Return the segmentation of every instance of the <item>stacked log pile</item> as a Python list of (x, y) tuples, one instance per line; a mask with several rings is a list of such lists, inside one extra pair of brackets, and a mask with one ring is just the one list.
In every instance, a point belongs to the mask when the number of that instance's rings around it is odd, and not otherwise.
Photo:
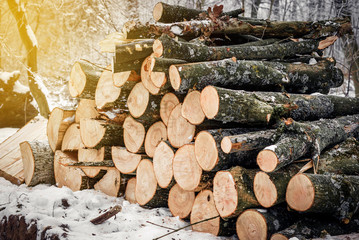
[[(313, 22), (274, 22), (240, 17), (241, 9), (223, 13), (220, 5), (202, 12), (158, 2), (154, 9), (155, 24), (126, 24), (124, 30), (129, 40), (124, 44), (117, 44), (113, 64), (103, 68), (85, 61), (77, 61), (71, 70), (69, 88), (72, 96), (80, 99), (77, 109), (53, 109), (48, 124), (48, 144), (23, 143), (21, 147), (25, 163), (25, 181), (30, 185), (45, 181), (53, 173), (58, 186), (67, 186), (76, 191), (93, 187), (113, 196), (125, 195), (126, 199), (146, 207), (168, 207), (174, 216), (190, 220), (193, 225), (193, 229), (218, 235), (230, 235), (237, 232), (240, 239), (266, 239), (301, 219), (296, 212), (311, 212), (334, 215), (340, 221), (355, 225), (355, 221), (350, 221), (356, 212), (359, 201), (358, 144), (352, 137), (357, 137), (359, 126), (359, 99), (326, 95), (331, 88), (338, 87), (343, 83), (343, 73), (335, 66), (335, 59), (322, 57), (323, 50), (334, 43), (340, 36), (351, 32), (349, 19), (341, 19)], [(349, 233), (352, 228), (340, 226), (334, 234)], [(286, 230), (273, 236), (287, 239), (291, 237)], [(293, 211), (288, 211), (282, 204), (286, 202)], [(55, 161), (43, 161), (42, 154)], [(318, 232), (314, 231), (310, 237), (318, 237)], [(299, 230), (294, 236), (302, 236)], [(42, 175), (35, 177), (40, 170)]]

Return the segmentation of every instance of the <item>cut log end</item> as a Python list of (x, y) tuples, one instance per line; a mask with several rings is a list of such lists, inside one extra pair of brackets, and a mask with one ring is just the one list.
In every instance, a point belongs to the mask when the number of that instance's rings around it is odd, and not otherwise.
[(270, 150), (265, 149), (260, 152), (259, 153), (257, 156), (257, 163), (261, 170), (265, 172), (271, 172), (275, 170), (279, 162), (278, 158), (274, 152)]
[(202, 109), (205, 115), (208, 119), (213, 119), (217, 114), (219, 110), (219, 96), (216, 89), (215, 88), (211, 86), (208, 86), (204, 88), (201, 93), (200, 101)]
[(153, 52), (155, 57), (161, 57), (163, 55), (163, 51), (164, 49), (161, 41), (157, 39), (156, 39), (153, 44)]
[[(204, 190), (198, 194), (194, 202), (190, 219), (191, 224), (207, 219), (212, 218), (218, 215), (213, 198), (213, 193), (209, 190)], [(194, 231), (210, 233), (216, 236), (219, 234), (220, 228), (220, 217), (191, 226)]]
[(276, 233), (272, 235), (270, 239), (271, 240), (287, 240), (290, 239), (285, 236), (279, 233)]
[(141, 80), (143, 85), (151, 94), (156, 95), (159, 93), (160, 89), (159, 87), (155, 86), (151, 79), (150, 73), (151, 56), (148, 56), (143, 62), (141, 66)]
[[(81, 162), (100, 162), (104, 160), (105, 150), (104, 146), (100, 149), (79, 149), (78, 152), (78, 161)], [(101, 170), (101, 169), (81, 168), (86, 175), (91, 178), (92, 178), (98, 175)]]
[(159, 143), (163, 140), (167, 140), (167, 131), (166, 127), (162, 121), (160, 121), (155, 123), (148, 129), (148, 130), (146, 134), (145, 143), (144, 142), (145, 151), (148, 156), (152, 158), (154, 155), (155, 150)]
[(20, 149), (23, 162), (24, 176), (26, 185), (29, 185), (34, 175), (35, 167), (35, 161), (30, 144), (27, 142), (24, 142), (20, 143)]
[(181, 188), (178, 184), (175, 184), (171, 189), (169, 193), (168, 200), (168, 206), (173, 216), (177, 216), (182, 219), (188, 217), (191, 212), (195, 198), (195, 194), (194, 191), (186, 191)]
[(111, 149), (112, 157), (113, 163), (114, 161), (115, 166), (121, 173), (128, 174), (133, 172), (136, 170), (139, 163), (142, 158), (141, 154), (136, 154), (129, 152), (126, 148), (122, 147), (113, 146)]
[(161, 88), (166, 82), (167, 81), (166, 74), (165, 72), (151, 72), (150, 74), (150, 78), (152, 82), (157, 88)]
[(174, 177), (176, 181), (182, 189), (189, 191), (194, 191), (199, 184), (201, 179), (202, 174), (202, 170), (196, 160), (194, 150), (194, 145), (187, 144), (178, 149), (174, 156), (173, 163), (173, 167)]
[(159, 2), (154, 6), (153, 11), (153, 17), (156, 22), (160, 20), (162, 16), (163, 11), (163, 7), (161, 2)]
[(132, 204), (137, 203), (135, 196), (136, 182), (136, 177), (132, 177), (127, 183), (125, 193), (125, 199), (131, 203)]
[(174, 153), (173, 149), (165, 142), (163, 141), (161, 142), (160, 142), (155, 150), (153, 158), (153, 163), (155, 175), (158, 182), (159, 186), (163, 188), (167, 188), (169, 184), (170, 184), (173, 177), (173, 170), (172, 165), (173, 163)]
[(110, 196), (117, 197), (120, 189), (121, 177), (120, 172), (116, 169), (109, 169), (111, 170), (107, 170), (107, 172), (103, 177), (102, 179), (97, 182), (94, 186), (94, 190), (98, 190)]
[(152, 199), (156, 192), (157, 186), (157, 181), (153, 170), (153, 166), (151, 161), (147, 159), (143, 159), (140, 163), (137, 169), (136, 174), (136, 186), (135, 195), (136, 200), (140, 205), (144, 205), (150, 201)]
[(67, 129), (63, 138), (61, 149), (63, 151), (75, 151), (77, 150), (85, 147), (81, 139), (80, 126), (79, 124), (75, 123), (74, 123)]
[(168, 124), (168, 120), (171, 113), (175, 106), (179, 104), (180, 102), (176, 95), (172, 93), (166, 93), (161, 100), (160, 105), (160, 115), (163, 122), (167, 127)]
[(195, 142), (195, 153), (197, 161), (203, 170), (207, 171), (211, 171), (216, 165), (218, 162), (218, 151), (216, 143), (213, 137), (209, 132), (205, 131), (201, 131), (197, 136)]
[(265, 219), (258, 211), (251, 209), (244, 211), (238, 218), (236, 224), (236, 228), (237, 234), (239, 239), (251, 239), (266, 240), (267, 238), (267, 224)]
[(314, 186), (309, 178), (304, 174), (297, 174), (290, 180), (287, 187), (286, 196), (286, 200), (290, 208), (291, 208), (297, 211), (305, 211), (309, 209), (310, 209), (314, 202), (315, 196), (315, 190)]
[(90, 118), (94, 119), (98, 117), (99, 115), (98, 110), (97, 112), (95, 100), (87, 99), (81, 99), (76, 110), (75, 118), (75, 122), (80, 124), (80, 120), (83, 118)]
[(86, 83), (86, 75), (82, 69), (80, 63), (76, 62), (73, 66), (71, 70), (69, 84), (69, 91), (71, 96), (74, 97), (74, 98), (79, 96), (84, 90)]
[(81, 138), (83, 143), (86, 147), (91, 148), (95, 147), (101, 140), (104, 136), (106, 131), (105, 127), (103, 127), (100, 121), (92, 119), (81, 119), (80, 124), (80, 132)]
[(118, 87), (122, 87), (127, 81), (127, 80), (131, 78), (130, 77), (132, 72), (130, 71), (124, 71), (126, 72), (122, 72), (114, 73), (113, 76), (113, 82), (114, 86)]
[(184, 118), (182, 116), (181, 112), (182, 104), (178, 104), (172, 111), (169, 118), (168, 123), (167, 129), (168, 139), (173, 147), (178, 148), (186, 144), (191, 142), (194, 136), (195, 132), (195, 126), (190, 123)]
[(147, 89), (144, 86), (142, 82), (136, 84), (129, 95), (127, 102), (128, 107), (130, 112), (133, 117), (137, 118), (141, 116), (142, 116), (146, 109), (149, 101), (149, 93)]
[(200, 103), (200, 97), (201, 93), (198, 91), (190, 91), (186, 96), (183, 103), (182, 108), (182, 116), (186, 119), (192, 124), (197, 125), (201, 124), (204, 121), (205, 117), (204, 113), (202, 110)]
[(144, 141), (145, 137), (145, 127), (139, 122), (134, 119), (130, 116), (125, 119), (123, 126), (124, 132), (124, 143), (128, 151), (129, 151), (133, 153), (137, 153), (141, 147)]
[(268, 208), (274, 205), (277, 200), (277, 190), (274, 184), (266, 173), (262, 172), (258, 172), (254, 177), (253, 188), (257, 200), (263, 207)]
[(232, 175), (227, 171), (219, 171), (215, 176), (214, 180), (213, 181), (213, 188), (214, 200), (216, 204), (216, 207), (221, 217), (224, 218), (230, 216), (236, 210), (238, 202), (238, 194), (236, 188), (235, 182)]
[(178, 70), (176, 66), (175, 65), (171, 65), (169, 69), (169, 74), (171, 85), (174, 88), (172, 89), (178, 90), (180, 87), (181, 82), (181, 78)]
[(119, 97), (121, 93), (121, 88), (116, 87), (113, 82), (113, 73), (109, 70), (109, 66), (107, 69), (103, 71), (100, 77), (96, 88), (95, 95), (95, 99), (96, 105), (99, 109), (103, 108), (107, 105), (105, 104), (111, 103), (117, 100)]
[(221, 142), (221, 148), (224, 153), (230, 153), (232, 148), (232, 143), (229, 137), (224, 137)]

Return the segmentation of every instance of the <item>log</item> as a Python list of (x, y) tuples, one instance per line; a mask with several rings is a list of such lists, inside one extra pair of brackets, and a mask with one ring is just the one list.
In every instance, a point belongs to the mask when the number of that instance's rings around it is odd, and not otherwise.
[(85, 119), (80, 120), (80, 131), (81, 139), (85, 147), (98, 149), (104, 146), (123, 146), (124, 144), (123, 127), (119, 125), (115, 124), (105, 123), (107, 122), (101, 120)]
[(145, 126), (141, 123), (142, 122), (137, 121), (130, 116), (128, 116), (125, 120), (123, 126), (123, 132), (124, 144), (126, 148), (129, 152), (135, 153), (139, 152), (143, 144), (145, 138), (146, 130)]
[(95, 92), (97, 84), (100, 78), (103, 74), (107, 75), (107, 71), (102, 68), (90, 63), (86, 61), (76, 61), (71, 70), (69, 83), (69, 87), (70, 95), (75, 98), (95, 99)]
[(136, 177), (132, 177), (127, 183), (125, 193), (125, 199), (131, 203), (132, 204), (137, 203), (135, 196), (136, 182)]
[(253, 192), (253, 183), (254, 177), (257, 171), (253, 169), (247, 169), (237, 166), (227, 171), (218, 171), (213, 180), (213, 192), (215, 204), (217, 209), (219, 213), (222, 218), (232, 218), (237, 216), (246, 209), (260, 206)]
[(119, 205), (115, 205), (115, 206), (110, 208), (110, 210), (91, 220), (89, 221), (95, 225), (97, 225), (101, 224), (110, 218), (114, 216), (122, 210), (122, 207)]
[(52, 110), (47, 125), (47, 132), (48, 142), (50, 146), (52, 151), (54, 152), (57, 150), (61, 149), (62, 142), (66, 131), (71, 124), (74, 123), (75, 119), (75, 111), (73, 110), (65, 110), (57, 107)]
[(150, 79), (150, 80), (154, 85), (155, 87), (160, 88), (165, 85), (167, 81), (167, 77), (166, 73), (162, 72), (157, 72), (153, 71), (149, 73)]
[[(115, 169), (115, 166), (112, 160), (102, 160), (104, 161), (96, 162), (78, 162), (66, 164), (65, 165), (69, 167), (78, 168), (93, 169), (108, 170)], [(102, 171), (103, 173), (105, 172), (103, 171)]]
[[(196, 9), (192, 9), (185, 7), (177, 5), (171, 5), (161, 2), (159, 2), (154, 6), (153, 11), (153, 17), (156, 22), (171, 23), (178, 22), (186, 20), (198, 19), (201, 15), (206, 14), (210, 14), (206, 11)], [(238, 15), (244, 12), (244, 9), (237, 9), (232, 11), (228, 12), (221, 13), (220, 16), (223, 16), (238, 17)]]
[(67, 166), (65, 165), (72, 163), (76, 163), (77, 159), (76, 154), (72, 153), (66, 153), (59, 150), (55, 151), (54, 164), (54, 173), (57, 187), (61, 187), (65, 186), (69, 188), (73, 191), (78, 191), (80, 190), (92, 188), (96, 180), (90, 178), (86, 176), (84, 172), (80, 169)]
[[(78, 162), (103, 162), (106, 158), (106, 160), (111, 159), (111, 155), (110, 157), (106, 148), (107, 147), (103, 147), (99, 149), (79, 149), (78, 152)], [(89, 168), (83, 167), (85, 168), (81, 168), (86, 175), (91, 178), (95, 177), (100, 173), (101, 169), (99, 168), (93, 169), (95, 168)]]
[(297, 64), (276, 62), (237, 60), (232, 58), (216, 61), (171, 65), (169, 74), (172, 87), (179, 92), (183, 92), (193, 88), (200, 90), (209, 85), (217, 86), (232, 89), (272, 91), (280, 91), (284, 89), (288, 92), (299, 93), (310, 93), (317, 92), (328, 93), (330, 88), (341, 86), (344, 80), (343, 73), (338, 69), (334, 67), (334, 60), (330, 59), (325, 60), (313, 65), (303, 63)]
[(190, 123), (184, 118), (183, 117), (181, 112), (182, 110), (182, 104), (178, 104), (172, 111), (169, 117), (167, 127), (167, 136), (169, 141), (173, 147), (178, 148), (182, 146), (191, 142), (194, 136), (196, 127)]
[(290, 208), (300, 212), (307, 212), (324, 213), (335, 217), (344, 223), (348, 223), (357, 210), (357, 206), (359, 199), (359, 176), (345, 175), (333, 175), (311, 174), (305, 174), (301, 173), (294, 176), (288, 183), (286, 195), (286, 200)]
[(125, 62), (133, 61), (144, 58), (148, 56), (152, 53), (152, 48), (154, 40), (155, 39), (147, 39), (145, 40), (137, 41), (125, 44), (116, 44), (116, 50), (115, 54), (116, 60), (116, 64), (127, 63)]
[(141, 65), (145, 58), (142, 58), (130, 61), (122, 62), (117, 62), (116, 56), (113, 57), (112, 68), (112, 72), (115, 74), (119, 73), (132, 72), (136, 73), (138, 76), (140, 73)]
[(234, 57), (240, 60), (245, 60), (280, 59), (294, 57), (300, 54), (308, 54), (320, 50), (323, 46), (320, 45), (321, 41), (315, 39), (305, 40), (297, 42), (292, 41), (290, 42), (278, 44), (276, 43), (263, 46), (243, 46), (237, 45), (213, 47), (185, 42), (177, 41), (164, 34), (163, 36), (155, 40), (153, 52), (159, 57), (181, 59), (190, 62), (195, 62), (219, 60)]
[(205, 116), (200, 104), (200, 92), (195, 90), (193, 90), (188, 93), (185, 98), (182, 105), (182, 111), (181, 109), (182, 116), (192, 124), (197, 125), (201, 124), (205, 120)]
[(132, 173), (135, 172), (141, 160), (146, 157), (145, 155), (141, 154), (137, 154), (129, 152), (125, 147), (111, 146), (112, 152), (112, 159), (116, 167), (121, 173), (126, 174)]
[(304, 123), (295, 122), (291, 120), (286, 122), (284, 128), (284, 132), (276, 143), (267, 147), (258, 154), (257, 159), (257, 163), (261, 170), (267, 172), (272, 172), (281, 168), (302, 157), (311, 156), (314, 162), (314, 170), (316, 170), (320, 153), (326, 148), (344, 141), (349, 137), (356, 133), (358, 126), (359, 115), (351, 115), (334, 119), (324, 119), (316, 121)]
[(20, 144), (20, 148), (24, 170), (24, 174), (25, 182), (27, 186), (34, 186), (40, 184), (51, 184), (51, 185), (55, 184), (54, 169), (53, 158), (54, 160), (54, 155), (52, 151), (48, 142), (42, 141), (34, 141), (32, 142), (26, 141), (21, 143)]
[(175, 106), (177, 106), (180, 102), (179, 98), (173, 93), (166, 93), (162, 98), (160, 104), (160, 115), (161, 119), (166, 126), (168, 125), (168, 120), (171, 113)]
[(228, 129), (221, 129), (205, 130), (198, 133), (196, 137), (195, 144), (195, 154), (197, 161), (201, 167), (205, 171), (216, 171), (231, 168), (229, 167), (241, 165), (247, 166), (251, 166), (255, 165), (255, 161), (250, 160), (260, 151), (246, 151), (236, 152), (231, 154), (227, 154), (223, 152), (220, 146), (223, 137), (228, 136), (246, 133), (255, 130), (250, 128), (232, 128)]
[(223, 152), (228, 154), (238, 152), (244, 151), (261, 150), (267, 146), (272, 145), (278, 138), (276, 135), (276, 129), (269, 129), (267, 130), (259, 131), (246, 133), (237, 135), (227, 136), (223, 137), (221, 141), (221, 148)]
[(119, 195), (121, 179), (121, 175), (119, 171), (116, 169), (109, 169), (105, 175), (94, 185), (94, 189), (102, 192), (110, 196), (116, 197)]
[(153, 161), (153, 165), (155, 174), (158, 184), (161, 188), (168, 188), (168, 187), (171, 183), (173, 179), (173, 160), (175, 153), (175, 149), (170, 145), (168, 141), (161, 141), (156, 148), (154, 152)]
[(167, 207), (167, 202), (169, 189), (164, 189), (157, 187), (157, 181), (154, 172), (152, 162), (147, 159), (143, 159), (140, 163), (137, 169), (136, 174), (136, 186), (135, 195), (136, 200), (141, 206), (152, 207)]
[(155, 119), (159, 120), (160, 118), (160, 111), (159, 107), (161, 99), (161, 97), (159, 96), (155, 96), (150, 94), (146, 88), (144, 87), (143, 82), (140, 82), (135, 85), (132, 90), (128, 97), (127, 101), (127, 105), (130, 113), (134, 118), (138, 118), (142, 116), (148, 118), (149, 120), (156, 121), (151, 119)]
[(94, 119), (98, 118), (100, 114), (99, 113), (96, 108), (96, 105), (95, 100), (89, 99), (80, 99), (80, 101), (76, 109), (75, 118), (75, 122), (79, 124), (81, 119), (84, 118), (89, 118)]
[(80, 149), (85, 148), (85, 146), (82, 141), (80, 131), (80, 124), (74, 123), (70, 125), (70, 126), (66, 131), (62, 141), (61, 151), (76, 151)]
[(197, 196), (194, 201), (191, 214), (190, 219), (191, 224), (193, 224), (200, 221), (218, 216), (218, 217), (208, 221), (191, 226), (194, 231), (210, 233), (216, 236), (229, 236), (234, 234), (235, 230), (234, 226), (235, 226), (233, 218), (227, 221), (220, 218), (217, 210), (215, 205), (214, 198), (212, 191), (208, 190), (202, 190)]
[(179, 59), (160, 58), (160, 57), (151, 56), (149, 60), (149, 71), (152, 72), (164, 72), (167, 74), (169, 73), (169, 69), (171, 65), (178, 64), (182, 64), (186, 63), (186, 61)]
[(150, 126), (147, 131), (146, 136), (144, 143), (145, 151), (148, 156), (152, 158), (153, 158), (155, 150), (158, 145), (162, 140), (166, 141), (167, 139), (167, 131), (166, 127), (162, 121), (159, 121)]
[(236, 229), (238, 237), (243, 240), (250, 239), (267, 240), (272, 234), (289, 226), (293, 223), (293, 216), (283, 207), (276, 207), (278, 208), (262, 209), (249, 209), (240, 214), (237, 220), (236, 225)]
[(113, 83), (115, 87), (122, 87), (127, 81), (131, 81), (138, 82), (141, 80), (140, 74), (140, 70), (136, 72), (135, 70), (128, 70), (130, 71), (126, 71), (113, 73)]
[(171, 189), (169, 192), (168, 201), (168, 206), (170, 211), (174, 217), (178, 217), (177, 216), (181, 219), (184, 219), (190, 216), (195, 199), (195, 192), (193, 191), (186, 191), (181, 188), (178, 184), (175, 184)]
[(202, 174), (202, 170), (199, 164), (197, 163), (195, 155), (195, 148), (193, 144), (185, 144), (177, 150), (174, 156), (173, 161), (173, 174), (176, 181), (179, 186), (184, 190), (190, 191), (194, 191), (199, 185), (201, 181)]
[[(333, 118), (337, 116), (342, 116), (356, 114), (359, 112), (359, 108), (356, 104), (359, 100), (359, 98), (348, 98), (336, 96), (324, 95), (286, 94), (271, 92), (249, 92), (238, 90), (233, 90), (212, 86), (206, 86), (201, 93), (201, 106), (207, 118), (225, 122), (235, 122), (248, 124), (265, 126), (269, 123), (273, 123), (282, 118), (292, 118), (295, 120), (316, 120), (322, 118)], [(349, 104), (346, 106), (341, 104)]]

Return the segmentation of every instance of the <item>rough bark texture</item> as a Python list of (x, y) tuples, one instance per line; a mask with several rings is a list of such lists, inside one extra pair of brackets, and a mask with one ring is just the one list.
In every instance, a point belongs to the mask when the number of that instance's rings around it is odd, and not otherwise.
[(20, 144), (20, 149), (22, 157), (24, 168), (24, 172), (25, 182), (27, 186), (34, 186), (40, 184), (55, 184), (54, 169), (53, 158), (54, 160), (54, 155), (48, 143), (49, 142), (39, 141), (30, 142), (26, 141), (21, 143)]
[(156, 57), (152, 57), (150, 61), (150, 71), (157, 72), (163, 72), (168, 73), (169, 68), (171, 65), (178, 64), (182, 64), (186, 63), (186, 61), (179, 59), (173, 59)]
[[(155, 39), (147, 39), (149, 40), (136, 41), (131, 43), (123, 44), (117, 44), (116, 47), (116, 54), (115, 52), (116, 60), (116, 65), (118, 64), (125, 63), (130, 61), (134, 61), (140, 59), (142, 59), (148, 56), (152, 53), (152, 47), (154, 40)], [(133, 70), (135, 69), (130, 69)]]
[(71, 167), (85, 167), (98, 168), (102, 169), (115, 168), (114, 162), (111, 160), (102, 160), (104, 161), (94, 162), (81, 162), (69, 163), (68, 166)]
[(314, 161), (314, 169), (317, 168), (320, 153), (326, 148), (339, 143), (345, 140), (349, 137), (357, 134), (359, 115), (352, 115), (333, 119), (320, 120), (312, 122), (301, 123), (290, 121), (284, 125), (284, 132), (275, 144), (267, 147), (257, 155), (257, 163), (263, 171), (270, 172), (277, 170), (304, 156), (311, 156)]
[(176, 91), (183, 92), (193, 88), (200, 90), (209, 85), (217, 86), (232, 89), (237, 89), (275, 91), (287, 90), (287, 92), (302, 93), (309, 93), (318, 92), (327, 93), (331, 87), (339, 87), (343, 82), (344, 78), (341, 70), (334, 67), (334, 61), (323, 61), (313, 65), (303, 63), (299, 64), (261, 61), (250, 61), (230, 59), (226, 59), (217, 61), (183, 64), (171, 66), (171, 71), (175, 71), (170, 76), (172, 86)]
[(167, 58), (172, 58), (181, 59), (190, 62), (195, 62), (217, 60), (234, 57), (238, 59), (254, 60), (271, 59), (281, 59), (289, 57), (294, 57), (298, 54), (306, 54), (317, 51), (319, 46), (320, 40), (306, 40), (299, 42), (290, 42), (278, 44), (276, 43), (263, 46), (244, 46), (236, 45), (228, 46), (212, 47), (184, 42), (173, 40), (168, 35), (164, 35), (155, 41), (159, 41), (162, 46), (162, 51), (157, 50), (158, 55)]
[(130, 61), (124, 62), (117, 62), (116, 55), (113, 60), (113, 64), (112, 68), (113, 73), (118, 73), (130, 71), (133, 71), (139, 75), (140, 75), (140, 71), (142, 63), (143, 62), (145, 58), (142, 58)]

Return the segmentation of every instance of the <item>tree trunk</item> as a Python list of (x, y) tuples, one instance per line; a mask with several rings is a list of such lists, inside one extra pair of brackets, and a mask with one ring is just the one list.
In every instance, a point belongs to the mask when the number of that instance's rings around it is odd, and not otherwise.
[(228, 236), (233, 235), (235, 231), (234, 226), (234, 219), (226, 221), (220, 218), (214, 201), (214, 197), (212, 191), (208, 190), (202, 190), (197, 196), (194, 201), (191, 214), (190, 219), (191, 224), (193, 224), (206, 219), (212, 218), (218, 216), (218, 217), (211, 220), (202, 222), (203, 223), (196, 224), (192, 226), (192, 230), (200, 232), (210, 233), (216, 236)]
[(158, 184), (161, 188), (166, 188), (170, 185), (173, 180), (173, 160), (175, 153), (176, 150), (172, 147), (168, 141), (161, 141), (156, 148), (154, 152), (153, 161), (153, 165), (155, 174)]
[(80, 124), (74, 123), (70, 125), (70, 126), (66, 131), (62, 141), (61, 151), (77, 151), (80, 149), (85, 148), (85, 147), (82, 141), (80, 131)]
[(48, 143), (46, 142), (37, 141), (31, 142), (27, 141), (20, 143), (20, 148), (24, 170), (24, 174), (25, 182), (27, 186), (34, 186), (40, 184), (51, 184), (51, 185), (55, 184), (54, 169), (54, 162), (53, 164), (54, 155)]
[(121, 173), (126, 174), (127, 174), (135, 172), (141, 160), (147, 156), (142, 154), (137, 154), (129, 152), (125, 147), (112, 146), (112, 159), (116, 167)]
[(297, 174), (292, 178), (288, 184), (286, 195), (286, 200), (290, 208), (300, 212), (307, 212), (324, 213), (335, 217), (344, 223), (348, 223), (352, 217), (357, 211), (357, 206), (359, 199), (359, 176), (343, 175), (332, 175), (310, 174)]
[[(103, 147), (100, 149), (79, 149), (78, 152), (78, 162), (102, 162), (105, 160), (109, 160), (111, 159), (111, 155), (109, 153), (109, 148)], [(97, 176), (100, 172), (102, 168), (96, 168), (85, 167), (81, 168), (87, 176), (93, 178)]]
[(115, 55), (116, 59), (116, 64), (126, 63), (127, 62), (145, 58), (151, 54), (152, 52), (152, 47), (154, 40), (155, 39), (149, 39), (147, 40), (137, 41), (125, 44), (117, 44), (116, 47), (116, 51)]
[(54, 152), (57, 150), (61, 149), (62, 142), (66, 131), (71, 124), (75, 122), (75, 110), (66, 110), (59, 108), (55, 107), (52, 111), (49, 118), (47, 126), (47, 132), (48, 142), (50, 146), (52, 151)]
[(312, 157), (314, 162), (314, 169), (316, 171), (320, 153), (326, 148), (342, 142), (357, 132), (359, 125), (358, 126), (359, 115), (353, 115), (332, 119), (324, 119), (312, 122), (304, 123), (300, 123), (291, 121), (287, 121), (284, 131), (278, 141), (273, 145), (268, 146), (257, 155), (257, 163), (261, 169), (266, 172), (270, 172), (275, 171), (287, 165), (300, 158), (308, 155)]
[(79, 124), (81, 119), (83, 118), (94, 119), (98, 118), (100, 115), (96, 108), (96, 105), (95, 100), (87, 99), (80, 99), (80, 101), (76, 109), (75, 120), (75, 122)]
[[(199, 17), (204, 14), (208, 15), (208, 12), (203, 10), (193, 9), (177, 5), (170, 5), (162, 2), (158, 2), (154, 7), (153, 12), (153, 17), (156, 22), (169, 23), (171, 23), (195, 19), (201, 18)], [(239, 17), (237, 16), (245, 11), (242, 9), (238, 9), (228, 12), (221, 13), (220, 17), (221, 16)]]
[(121, 176), (120, 172), (116, 169), (109, 169), (105, 175), (94, 185), (94, 189), (97, 190), (99, 190), (104, 193), (110, 196), (117, 197), (119, 193), (121, 184)]
[(273, 62), (259, 61), (238, 61), (232, 58), (217, 61), (172, 65), (170, 68), (170, 78), (172, 87), (179, 92), (184, 92), (195, 87), (196, 89), (201, 90), (207, 86), (210, 85), (232, 89), (238, 89), (271, 91), (280, 91), (284, 89), (288, 92), (305, 93), (310, 93), (317, 92), (328, 93), (330, 88), (339, 87), (343, 82), (344, 78), (341, 70), (334, 67), (334, 61), (329, 60), (320, 62), (314, 65)]
[(124, 142), (123, 137), (123, 127), (119, 125), (106, 123), (105, 121), (89, 119), (82, 119), (80, 122), (80, 126), (81, 138), (84, 145), (89, 148), (94, 148), (98, 149), (104, 146), (123, 146)]
[(253, 183), (254, 177), (257, 171), (253, 169), (246, 169), (238, 166), (234, 167), (227, 171), (218, 171), (213, 181), (213, 192), (215, 204), (218, 211), (222, 218), (232, 218), (237, 216), (247, 208), (256, 207), (260, 206), (253, 192)]
[(167, 141), (167, 131), (166, 127), (162, 121), (159, 121), (150, 126), (146, 133), (146, 137), (144, 143), (145, 151), (148, 156), (152, 158), (154, 157), (154, 153), (156, 148), (161, 141), (163, 140)]
[(195, 200), (195, 192), (193, 191), (186, 191), (181, 188), (178, 184), (175, 184), (171, 189), (169, 192), (168, 201), (168, 206), (170, 211), (174, 217), (179, 217), (180, 219), (184, 219), (188, 218), (192, 210), (193, 205)]
[(184, 100), (182, 106), (181, 112), (183, 117), (188, 120), (191, 124), (195, 125), (199, 125), (200, 124), (205, 120), (205, 116), (201, 107), (200, 102), (200, 92), (195, 90), (191, 91), (189, 91)]
[(163, 58), (152, 56), (151, 58), (150, 56), (149, 71), (152, 72), (164, 72), (167, 74), (169, 73), (169, 69), (171, 65), (178, 64), (185, 64), (186, 62), (186, 61), (179, 59), (175, 59)]

